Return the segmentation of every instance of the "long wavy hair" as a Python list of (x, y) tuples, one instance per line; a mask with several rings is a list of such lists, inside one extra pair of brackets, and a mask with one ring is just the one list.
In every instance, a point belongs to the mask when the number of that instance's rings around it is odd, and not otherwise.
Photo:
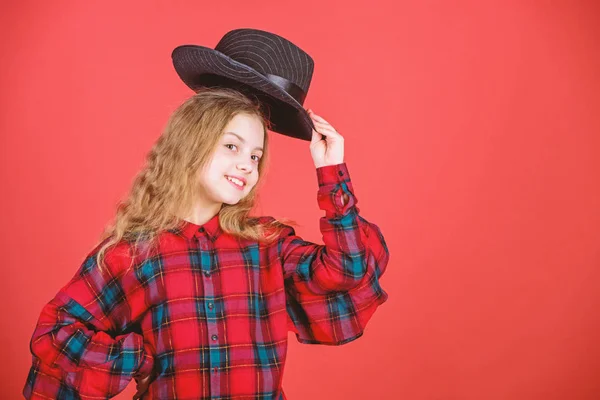
[(224, 232), (243, 238), (271, 242), (278, 237), (285, 224), (298, 225), (294, 220), (282, 219), (260, 224), (258, 217), (250, 217), (269, 157), (267, 129), (271, 127), (257, 99), (233, 89), (223, 88), (205, 88), (182, 103), (171, 115), (162, 133), (146, 157), (146, 164), (135, 178), (128, 196), (118, 203), (114, 221), (106, 226), (100, 238), (96, 259), (98, 266), (102, 269), (106, 251), (123, 240), (130, 243), (136, 253), (142, 246), (147, 251), (152, 248), (161, 232), (180, 227), (182, 215), (188, 215), (194, 204), (198, 190), (197, 175), (209, 162), (228, 123), (239, 113), (257, 117), (262, 121), (264, 129), (264, 152), (258, 164), (259, 179), (248, 195), (233, 205), (223, 204), (219, 212), (219, 223)]

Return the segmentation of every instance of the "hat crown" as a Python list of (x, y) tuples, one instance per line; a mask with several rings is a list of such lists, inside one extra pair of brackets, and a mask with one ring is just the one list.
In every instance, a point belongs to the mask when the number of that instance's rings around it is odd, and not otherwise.
[(217, 45), (215, 49), (235, 61), (246, 65), (265, 76), (272, 75), (286, 79), (301, 88), (304, 93), (308, 92), (314, 68), (314, 61), (307, 53), (288, 40), (276, 34), (255, 29), (244, 28), (230, 31), (224, 35)]

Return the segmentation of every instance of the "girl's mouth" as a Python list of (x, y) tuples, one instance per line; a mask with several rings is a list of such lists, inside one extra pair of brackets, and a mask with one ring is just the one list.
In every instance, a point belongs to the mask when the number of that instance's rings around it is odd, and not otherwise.
[(245, 185), (244, 184), (240, 185), (231, 180), (232, 179), (226, 176), (226, 180), (233, 186), (237, 189), (239, 190), (243, 190)]

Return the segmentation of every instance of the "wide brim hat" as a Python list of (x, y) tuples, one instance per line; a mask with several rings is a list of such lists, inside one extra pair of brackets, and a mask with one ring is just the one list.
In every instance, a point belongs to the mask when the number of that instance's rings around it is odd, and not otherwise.
[(236, 89), (258, 100), (271, 124), (272, 131), (294, 138), (310, 141), (314, 126), (310, 117), (304, 107), (304, 101), (308, 92), (314, 68), (314, 62), (308, 54), (290, 41), (278, 35), (261, 30), (245, 28), (233, 30), (225, 34), (214, 49), (198, 45), (182, 45), (175, 48), (172, 53), (172, 59), (175, 70), (183, 82), (196, 92), (205, 87), (224, 87)]

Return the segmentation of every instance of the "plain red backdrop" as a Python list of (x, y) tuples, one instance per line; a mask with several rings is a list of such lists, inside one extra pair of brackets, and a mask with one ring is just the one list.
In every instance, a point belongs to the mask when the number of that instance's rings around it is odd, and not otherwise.
[[(600, 395), (600, 297), (600, 151), (599, 4), (592, 1), (396, 2), (303, 1), (151, 2), (14, 1), (2, 3), (0, 35), (2, 45), (0, 119), (1, 135), (2, 279), (0, 283), (2, 322), (1, 399), (20, 398), (31, 360), (28, 343), (42, 307), (69, 280), (114, 213), (116, 202), (123, 197), (172, 110), (191, 94), (173, 70), (169, 52), (179, 44), (199, 44), (213, 47), (227, 30), (242, 27), (264, 28), (289, 38), (312, 55), (317, 65), (305, 105), (324, 117), (346, 138), (346, 156), (362, 215), (382, 228), (392, 256), (382, 283), (390, 299), (377, 311), (361, 340), (339, 347), (299, 345), (292, 334), (283, 385), (290, 399), (518, 400), (597, 399)], [(285, 216), (301, 222), (298, 232), (308, 240), (319, 241), (316, 176), (307, 143), (271, 133), (273, 158), (259, 209), (262, 215)], [(130, 399), (135, 389), (132, 383), (118, 399)]]

